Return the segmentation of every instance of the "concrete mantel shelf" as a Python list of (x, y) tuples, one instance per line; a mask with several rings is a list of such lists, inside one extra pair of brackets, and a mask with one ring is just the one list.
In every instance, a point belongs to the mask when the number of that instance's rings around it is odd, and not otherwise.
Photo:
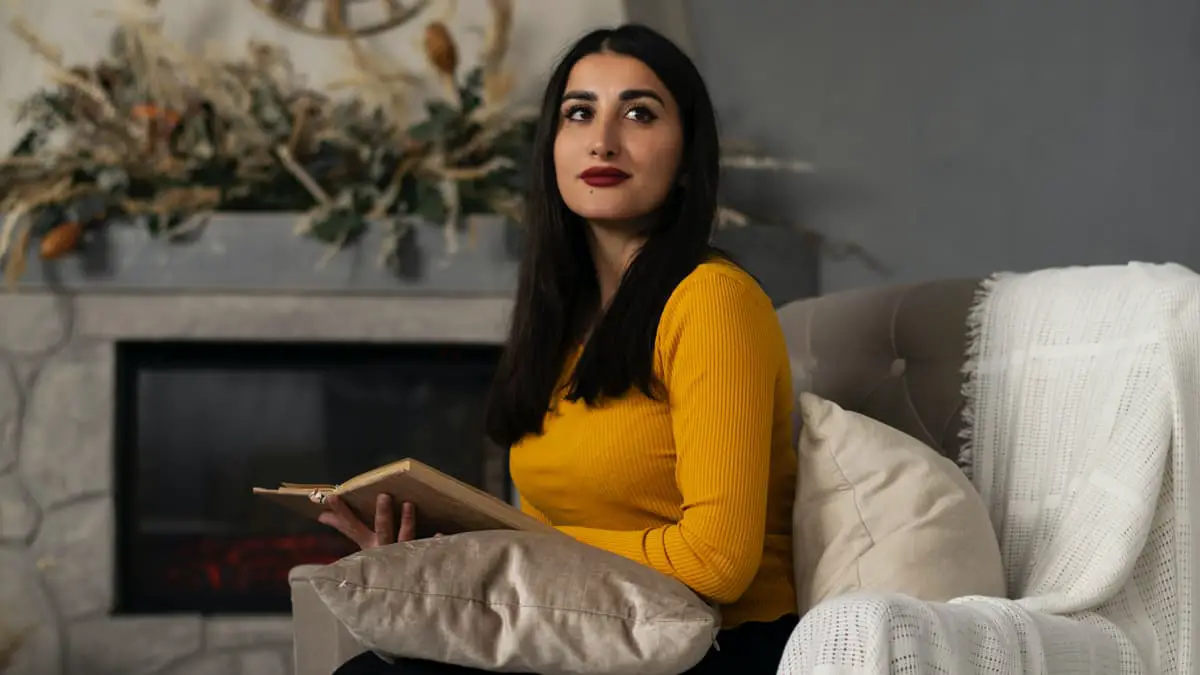
[(413, 224), (392, 265), (383, 260), (387, 233), (382, 226), (371, 227), (361, 239), (340, 249), (296, 233), (297, 213), (217, 213), (202, 221), (202, 225), (176, 240), (150, 234), (146, 228), (130, 223), (116, 223), (89, 230), (82, 249), (57, 260), (45, 261), (33, 254), (19, 282), (19, 288), (141, 292), (170, 290), (182, 292), (228, 292), (459, 295), (507, 295), (515, 286), (520, 232), (498, 218), (474, 218), (457, 233), (457, 250), (450, 254), (444, 227), (425, 224)]

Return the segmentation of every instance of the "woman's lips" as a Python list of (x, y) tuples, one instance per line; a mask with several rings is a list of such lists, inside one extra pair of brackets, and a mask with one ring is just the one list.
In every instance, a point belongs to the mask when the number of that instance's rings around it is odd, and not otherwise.
[(592, 187), (610, 187), (615, 186), (629, 179), (630, 175), (623, 171), (612, 167), (593, 167), (580, 174), (580, 179), (586, 184)]

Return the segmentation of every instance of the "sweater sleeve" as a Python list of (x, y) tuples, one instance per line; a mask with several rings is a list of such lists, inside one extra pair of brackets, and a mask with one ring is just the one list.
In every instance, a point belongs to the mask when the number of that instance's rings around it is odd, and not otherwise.
[(682, 516), (675, 524), (639, 531), (618, 531), (578, 527), (560, 527), (561, 531), (581, 541), (634, 560), (677, 578), (697, 593), (721, 604), (732, 604), (745, 592), (757, 573), (762, 558), (765, 536), (777, 357), (783, 337), (768, 298), (748, 281), (724, 274), (711, 274), (683, 282), (668, 304), (659, 325), (657, 350), (669, 399), (676, 453), (676, 479), (682, 498)]
[(530, 504), (523, 496), (519, 495), (518, 494), (520, 511), (547, 525), (552, 525), (548, 517), (535, 507)]

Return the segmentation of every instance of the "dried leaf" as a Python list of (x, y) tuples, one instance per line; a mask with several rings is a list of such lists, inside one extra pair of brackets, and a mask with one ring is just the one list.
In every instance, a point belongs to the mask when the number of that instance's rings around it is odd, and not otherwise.
[(458, 62), (458, 53), (457, 46), (445, 24), (439, 21), (434, 21), (426, 26), (424, 37), (424, 48), (427, 60), (441, 74), (452, 77), (457, 70)]
[(324, 216), (313, 220), (309, 232), (315, 238), (326, 243), (339, 246), (347, 245), (359, 239), (367, 230), (367, 223), (363, 216), (350, 208), (334, 209)]
[(79, 222), (66, 222), (58, 225), (51, 229), (42, 239), (39, 250), (40, 257), (44, 260), (53, 260), (61, 258), (76, 249), (82, 237), (83, 227)]

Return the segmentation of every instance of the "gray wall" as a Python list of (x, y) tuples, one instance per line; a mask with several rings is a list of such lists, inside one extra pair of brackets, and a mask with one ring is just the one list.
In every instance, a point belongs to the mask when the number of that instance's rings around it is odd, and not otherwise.
[(891, 268), (891, 275), (871, 271), (858, 262), (824, 259), (821, 290), (1057, 265), (1172, 260), (1200, 270), (1200, 4), (1192, 0), (1006, 0), (1002, 2), (823, 0), (687, 0), (689, 42), (712, 88), (727, 136), (746, 139), (816, 163), (816, 176), (728, 181), (731, 198), (751, 209), (791, 214), (815, 229), (865, 246)]

